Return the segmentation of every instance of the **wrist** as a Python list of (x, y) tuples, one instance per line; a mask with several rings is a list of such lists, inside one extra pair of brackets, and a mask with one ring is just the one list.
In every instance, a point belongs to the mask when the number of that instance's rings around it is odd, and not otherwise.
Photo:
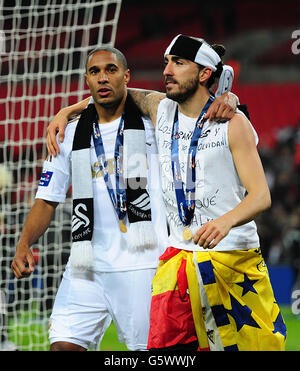
[(222, 216), (223, 219), (228, 230), (228, 231), (232, 229), (236, 224), (235, 225), (236, 221), (234, 215), (234, 214), (231, 209), (231, 211), (228, 212)]
[(56, 117), (60, 118), (58, 119), (61, 120), (65, 120), (66, 122), (71, 119), (74, 114), (74, 109), (73, 111), (68, 108), (70, 107), (65, 107), (61, 109), (60, 110), (57, 114)]
[(29, 243), (25, 242), (27, 241), (20, 240), (17, 245), (16, 247), (16, 251), (18, 252), (22, 252), (27, 251), (31, 248), (30, 247)]
[(240, 104), (238, 96), (231, 92), (228, 92), (229, 99), (233, 102), (234, 102), (235, 106), (239, 105)]

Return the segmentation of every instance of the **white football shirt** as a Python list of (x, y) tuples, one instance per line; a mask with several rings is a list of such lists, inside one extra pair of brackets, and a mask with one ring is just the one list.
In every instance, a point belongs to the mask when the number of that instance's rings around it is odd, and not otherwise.
[[(90, 164), (93, 177), (94, 205), (94, 229), (93, 233), (94, 261), (94, 271), (122, 271), (151, 268), (156, 268), (158, 264), (158, 259), (167, 246), (167, 230), (165, 209), (162, 198), (157, 150), (153, 125), (150, 120), (143, 118), (145, 127), (148, 168), (148, 190), (151, 201), (152, 222), (159, 242), (156, 248), (135, 252), (130, 251), (127, 247), (127, 234), (120, 231), (118, 218), (111, 201), (103, 178), (97, 162), (97, 158), (92, 138), (91, 142), (91, 160)], [(40, 183), (37, 191), (36, 198), (63, 203), (66, 199), (66, 194), (71, 184), (71, 157), (74, 134), (78, 121), (73, 121), (67, 125), (64, 142), (59, 144), (60, 148), (60, 154), (45, 161)], [(114, 154), (116, 134), (120, 119), (100, 125), (110, 175), (113, 186), (115, 185), (114, 164)], [(126, 216), (125, 222), (128, 223)]]

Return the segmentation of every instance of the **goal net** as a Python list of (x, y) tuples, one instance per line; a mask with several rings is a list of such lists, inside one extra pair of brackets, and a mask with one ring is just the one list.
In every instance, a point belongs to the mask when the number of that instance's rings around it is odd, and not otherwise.
[(16, 280), (13, 276), (10, 267), (25, 218), (33, 203), (44, 160), (47, 154), (46, 145), (46, 130), (49, 122), (61, 107), (74, 103), (86, 97), (88, 93), (84, 77), (86, 56), (95, 47), (101, 45), (114, 46), (121, 3), (120, 0), (34, 0), (0, 0), (0, 173), (0, 256), (1, 268), (0, 291), (0, 350), (9, 341), (17, 344), (19, 350), (49, 350), (48, 337), (48, 320), (63, 270), (69, 255), (70, 241), (71, 202), (69, 196), (66, 203), (58, 206), (48, 231), (32, 247), (36, 263), (35, 271), (28, 279)]

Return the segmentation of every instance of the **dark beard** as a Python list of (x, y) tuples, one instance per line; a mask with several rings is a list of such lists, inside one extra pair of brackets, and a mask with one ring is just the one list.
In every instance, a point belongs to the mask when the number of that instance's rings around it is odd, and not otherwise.
[(179, 85), (180, 91), (176, 93), (168, 92), (166, 89), (166, 95), (168, 98), (173, 100), (181, 104), (183, 103), (191, 97), (196, 91), (197, 90), (199, 81), (198, 76), (193, 79), (188, 80), (185, 84), (184, 84), (180, 86)]

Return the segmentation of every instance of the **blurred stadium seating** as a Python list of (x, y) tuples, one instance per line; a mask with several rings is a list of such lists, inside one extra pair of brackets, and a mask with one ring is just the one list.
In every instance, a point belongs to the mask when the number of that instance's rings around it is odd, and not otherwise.
[[(179, 1), (171, 0), (144, 2), (133, 0), (123, 0), (116, 38), (116, 47), (123, 51), (127, 58), (132, 73), (131, 86), (163, 91), (162, 70), (162, 53), (172, 38), (179, 33), (202, 37), (211, 43), (223, 43), (227, 49), (225, 62), (233, 66), (236, 76), (232, 91), (239, 96), (240, 102), (248, 105), (252, 122), (260, 137), (259, 148), (272, 192), (273, 206), (258, 221), (264, 256), (271, 265), (286, 264), (293, 269), (293, 274), (297, 277), (300, 264), (300, 101), (300, 54), (293, 54), (291, 49), (293, 41), (291, 35), (294, 30), (300, 29), (300, 2), (295, 0), (278, 1), (266, 0), (262, 1), (256, 0), (235, 1), (211, 0), (207, 3), (194, 0)], [(23, 120), (17, 125), (1, 126), (0, 141), (12, 137), (16, 142), (23, 141), (23, 148), (30, 146), (31, 137), (42, 138), (35, 144), (42, 147), (45, 134), (45, 124), (33, 125), (33, 118), (38, 110), (47, 116), (47, 100), (31, 101), (21, 107), (16, 97), (26, 97), (26, 85), (21, 83), (16, 89), (14, 101), (7, 102)], [(64, 88), (58, 80), (52, 93), (56, 95), (54, 106), (54, 113), (61, 108)], [(50, 43), (63, 43), (64, 34), (55, 39)], [(71, 89), (75, 92), (78, 88), (75, 74)], [(5, 86), (1, 86), (0, 97), (7, 97)], [(16, 158), (20, 155), (20, 147), (16, 147), (13, 153)], [(16, 69), (16, 73), (22, 73), (22, 62)], [(77, 97), (71, 95), (68, 103), (74, 103)], [(27, 48), (20, 39), (20, 50)], [(73, 70), (77, 68), (78, 61), (74, 58)], [(4, 112), (0, 109), (0, 120), (4, 119)], [(75, 39), (82, 37), (82, 32), (77, 32)], [(6, 66), (4, 62), (1, 74), (5, 74)], [(36, 49), (40, 48), (39, 40), (36, 40)], [(33, 66), (37, 61), (33, 54), (32, 59)]]
[(247, 103), (250, 114), (251, 121), (259, 135), (259, 149), (272, 194), (272, 208), (264, 213), (257, 220), (263, 254), (268, 264), (278, 300), (285, 303), (289, 300), (291, 291), (300, 288), (300, 114), (300, 54), (292, 54), (292, 32), (300, 28), (300, 2), (293, 0), (281, 1), (263, 0), (228, 1), (213, 0), (206, 3), (197, 1), (153, 1), (149, 4), (133, 0), (128, 0), (123, 3), (117, 32), (116, 45), (126, 55), (132, 74), (130, 86), (141, 87), (163, 91), (162, 71), (163, 67), (162, 58), (163, 52), (170, 41), (176, 34), (180, 33), (202, 37), (211, 43), (223, 43), (227, 49), (224, 61), (231, 65), (235, 72), (235, 80), (232, 91), (238, 95), (241, 103)]

